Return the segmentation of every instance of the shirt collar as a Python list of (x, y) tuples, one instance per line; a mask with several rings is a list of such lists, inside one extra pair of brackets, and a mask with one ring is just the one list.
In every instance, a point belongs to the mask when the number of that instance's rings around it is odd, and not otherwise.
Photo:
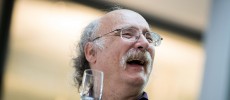
[(148, 100), (148, 96), (146, 92), (141, 93), (143, 94), (137, 99), (140, 100)]

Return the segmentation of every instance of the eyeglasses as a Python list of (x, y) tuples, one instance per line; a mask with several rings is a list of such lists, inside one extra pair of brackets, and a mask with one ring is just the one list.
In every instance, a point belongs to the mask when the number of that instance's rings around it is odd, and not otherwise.
[(138, 29), (130, 27), (129, 28), (125, 28), (117, 29), (102, 35), (97, 37), (91, 40), (94, 41), (100, 38), (109, 34), (110, 33), (117, 32), (113, 35), (116, 36), (120, 36), (123, 40), (131, 42), (135, 42), (138, 41), (138, 40), (140, 37), (142, 33), (146, 39), (151, 45), (158, 46), (162, 43), (161, 42), (163, 39), (160, 35), (154, 32), (150, 32), (140, 33), (138, 30)]

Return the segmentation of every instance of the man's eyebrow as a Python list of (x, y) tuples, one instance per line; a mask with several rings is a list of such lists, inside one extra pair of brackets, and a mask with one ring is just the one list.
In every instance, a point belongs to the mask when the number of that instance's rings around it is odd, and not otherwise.
[(150, 32), (151, 32), (151, 30), (147, 28), (145, 28), (141, 30), (137, 27), (133, 26), (131, 26), (127, 28), (131, 28), (136, 29), (143, 33)]
[(128, 25), (121, 28), (130, 28), (139, 30), (140, 29), (136, 27), (131, 25)]
[(138, 29), (138, 28), (130, 24), (124, 24), (126, 25), (122, 24), (124, 25), (120, 25), (116, 28), (118, 29), (129, 28), (133, 28)]
[(151, 32), (151, 30), (146, 28), (143, 30), (142, 29), (142, 33)]

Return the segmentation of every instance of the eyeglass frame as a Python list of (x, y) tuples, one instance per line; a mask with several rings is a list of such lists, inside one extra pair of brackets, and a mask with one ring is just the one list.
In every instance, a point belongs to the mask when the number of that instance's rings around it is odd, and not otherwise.
[[(92, 42), (98, 39), (102, 38), (102, 37), (114, 32), (118, 33), (120, 33), (116, 35), (116, 34), (112, 36), (121, 36), (119, 37), (123, 39), (121, 40), (124, 40), (122, 36), (122, 30), (132, 28), (130, 27), (124, 27), (122, 28), (116, 29), (107, 33), (101, 35), (96, 37), (90, 41), (92, 41)], [(156, 41), (154, 41), (151, 43), (149, 43), (155, 45), (153, 46), (158, 46), (162, 43), (161, 42), (163, 39), (160, 35), (154, 32), (147, 32), (150, 34), (154, 34), (158, 36), (160, 38)], [(139, 32), (139, 36), (137, 37), (136, 38), (135, 42), (138, 41), (142, 33)], [(157, 44), (158, 41), (159, 44)], [(147, 39), (146, 36), (145, 38)]]

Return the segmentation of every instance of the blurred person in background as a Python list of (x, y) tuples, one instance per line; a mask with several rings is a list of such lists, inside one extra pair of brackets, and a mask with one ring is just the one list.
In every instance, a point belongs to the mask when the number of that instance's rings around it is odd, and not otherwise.
[(154, 47), (160, 45), (162, 38), (157, 34), (151, 31), (149, 25), (145, 19), (139, 14), (131, 10), (125, 9), (116, 9), (95, 20), (88, 25), (84, 30), (80, 39), (77, 49), (78, 49), (76, 58), (74, 58), (74, 66), (76, 70), (74, 78), (79, 90), (82, 82), (83, 73), (85, 69), (96, 69), (104, 72), (104, 81), (102, 99), (105, 100), (148, 100), (147, 93), (143, 91), (147, 83), (152, 70), (155, 52)]

